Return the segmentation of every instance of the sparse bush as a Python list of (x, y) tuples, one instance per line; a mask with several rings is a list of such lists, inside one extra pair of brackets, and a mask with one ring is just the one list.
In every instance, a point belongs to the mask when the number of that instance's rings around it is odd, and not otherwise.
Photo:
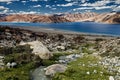
[(96, 42), (105, 40), (101, 38), (96, 38), (95, 40)]
[(29, 45), (24, 45), (22, 46), (20, 45), (13, 48), (13, 53), (31, 53), (32, 50)]
[(12, 54), (12, 48), (10, 47), (0, 47), (0, 53), (1, 55), (5, 55)]

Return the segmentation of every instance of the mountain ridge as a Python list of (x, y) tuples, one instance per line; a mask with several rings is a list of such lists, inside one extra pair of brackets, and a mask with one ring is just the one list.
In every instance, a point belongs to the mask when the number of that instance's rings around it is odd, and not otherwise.
[(0, 15), (0, 22), (31, 22), (35, 23), (39, 22), (48, 23), (54, 23), (69, 22), (82, 22), (87, 21), (98, 22), (102, 23), (115, 24), (119, 24), (120, 22), (120, 13), (115, 12), (107, 13), (102, 13), (100, 14), (92, 12), (89, 12), (85, 13), (75, 13), (69, 14), (71, 13), (63, 14), (57, 14), (49, 15), (33, 14), (13, 14), (1, 16), (4, 14)]

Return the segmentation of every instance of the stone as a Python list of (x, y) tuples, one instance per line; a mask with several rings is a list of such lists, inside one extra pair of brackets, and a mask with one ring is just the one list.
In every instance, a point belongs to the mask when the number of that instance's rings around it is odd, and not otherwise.
[(60, 72), (64, 72), (67, 68), (67, 67), (61, 64), (54, 64), (50, 66), (49, 66), (46, 68), (44, 68), (45, 72), (45, 75), (50, 76), (51, 76), (51, 77), (55, 75), (55, 73)]
[(95, 73), (97, 73), (97, 70), (92, 71)]
[(5, 65), (9, 68), (11, 67), (11, 63), (9, 62)]
[(48, 50), (46, 46), (41, 43), (43, 42), (37, 41), (31, 41), (33, 42), (29, 42), (23, 43), (25, 42), (20, 43), (20, 45), (26, 45), (26, 44), (30, 45), (30, 48), (33, 49), (32, 54), (33, 52), (36, 56), (37, 55), (42, 59), (48, 59), (52, 56), (54, 55)]
[(17, 63), (16, 62), (12, 62), (11, 65), (12, 68), (17, 66)]
[(109, 80), (114, 80), (113, 76), (111, 76), (110, 75)]
[(65, 50), (65, 47), (63, 46), (57, 46), (57, 49)]
[(85, 73), (89, 75), (90, 73), (91, 72), (87, 72)]

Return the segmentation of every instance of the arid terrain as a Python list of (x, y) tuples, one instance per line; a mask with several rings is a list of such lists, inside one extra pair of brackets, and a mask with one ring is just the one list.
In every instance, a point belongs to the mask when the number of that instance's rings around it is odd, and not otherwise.
[(73, 13), (75, 14), (71, 13), (63, 14), (57, 15), (59, 14), (48, 15), (32, 14), (13, 14), (7, 15), (1, 14), (0, 19), (1, 22), (32, 22), (36, 23), (37, 22), (52, 23), (68, 22), (77, 22), (88, 21), (97, 22), (104, 23), (115, 24), (119, 24), (120, 22), (120, 14), (119, 12), (103, 13), (98, 13), (100, 14), (96, 13), (89, 12), (87, 13)]

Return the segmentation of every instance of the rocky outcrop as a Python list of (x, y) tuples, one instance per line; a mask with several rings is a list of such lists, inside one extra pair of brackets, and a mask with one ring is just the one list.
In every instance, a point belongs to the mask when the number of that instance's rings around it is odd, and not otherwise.
[(32, 54), (33, 52), (36, 56), (37, 55), (42, 59), (48, 59), (52, 56), (52, 52), (51, 54), (50, 51), (39, 41), (32, 41), (34, 42), (29, 42), (23, 43), (25, 42), (20, 43), (20, 45), (26, 45), (26, 44), (30, 45), (31, 49), (33, 49)]
[(49, 66), (46, 68), (44, 68), (45, 72), (45, 75), (50, 76), (51, 76), (51, 77), (55, 75), (55, 73), (60, 72), (64, 72), (67, 68), (67, 67), (61, 64), (54, 64), (50, 66)]

